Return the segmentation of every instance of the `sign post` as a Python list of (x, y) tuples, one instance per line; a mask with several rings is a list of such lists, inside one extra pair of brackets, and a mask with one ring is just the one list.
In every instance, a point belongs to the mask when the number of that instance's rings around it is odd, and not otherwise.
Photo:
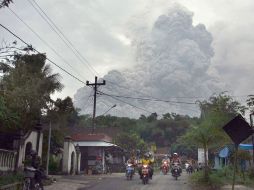
[(238, 149), (238, 145), (243, 141), (253, 134), (253, 132), (252, 128), (245, 120), (241, 115), (238, 115), (223, 127), (223, 129), (228, 135), (234, 143), (235, 145), (235, 152), (234, 165), (234, 169), (232, 186), (232, 190), (234, 190), (235, 180), (235, 176), (237, 163)]

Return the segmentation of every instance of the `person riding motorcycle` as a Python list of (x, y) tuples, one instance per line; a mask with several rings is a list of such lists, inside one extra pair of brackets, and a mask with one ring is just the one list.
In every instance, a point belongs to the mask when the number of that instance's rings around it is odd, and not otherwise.
[(34, 172), (34, 176), (31, 179), (31, 187), (33, 188), (36, 183), (39, 184), (41, 189), (43, 190), (43, 186), (42, 181), (43, 178), (46, 178), (46, 176), (43, 169), (41, 167), (41, 158), (40, 158), (35, 150), (31, 150), (29, 154), (29, 155), (26, 156), (26, 159), (24, 163), (25, 165), (24, 172), (25, 176), (27, 172), (30, 171)]
[[(152, 168), (153, 161), (151, 157), (151, 154), (147, 153), (143, 156), (145, 157), (141, 160), (142, 165), (148, 165), (149, 169), (149, 175), (150, 179), (152, 179), (153, 173), (153, 166)], [(142, 177), (142, 168), (139, 168), (139, 170), (140, 180)]]
[(163, 165), (165, 161), (169, 166), (170, 161), (169, 157), (167, 156), (169, 155), (165, 155), (163, 159), (162, 160), (162, 165)]
[(173, 153), (173, 157), (171, 159), (171, 163), (177, 163), (181, 164), (181, 161), (178, 154), (177, 153)]
[(165, 155), (163, 159), (162, 158), (162, 163), (161, 168), (162, 170), (163, 166), (167, 165), (166, 166), (167, 168), (168, 169), (170, 165), (170, 160), (168, 156), (169, 155)]
[[(173, 153), (173, 157), (172, 157), (170, 162), (171, 164), (172, 165), (176, 163), (179, 165), (179, 169), (181, 174), (182, 172), (181, 165), (181, 161), (178, 154), (177, 153)], [(172, 167), (171, 171), (171, 173), (173, 169)]]

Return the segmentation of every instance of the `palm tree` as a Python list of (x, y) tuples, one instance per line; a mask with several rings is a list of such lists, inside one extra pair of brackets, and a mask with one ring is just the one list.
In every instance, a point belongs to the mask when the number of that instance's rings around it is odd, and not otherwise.
[(19, 125), (15, 127), (26, 129), (31, 128), (34, 124), (40, 118), (42, 113), (48, 109), (48, 103), (52, 101), (50, 95), (56, 91), (60, 91), (63, 87), (59, 80), (59, 74), (52, 74), (52, 71), (49, 65), (46, 65), (46, 54), (24, 54), (26, 55), (18, 54), (11, 63), (8, 72), (6, 72), (2, 80), (3, 85), (6, 91), (4, 98), (9, 109), (17, 113), (19, 117)]

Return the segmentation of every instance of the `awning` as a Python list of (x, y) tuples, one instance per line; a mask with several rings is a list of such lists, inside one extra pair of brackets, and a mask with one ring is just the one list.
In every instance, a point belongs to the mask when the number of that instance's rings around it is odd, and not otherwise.
[(239, 147), (240, 149), (245, 150), (252, 150), (253, 149), (253, 145), (251, 144), (240, 144)]
[(220, 149), (219, 156), (219, 157), (224, 158), (228, 157), (229, 155), (229, 148), (228, 147), (224, 147), (221, 151)]
[(110, 143), (102, 141), (75, 141), (74, 143), (75, 145), (79, 145), (80, 147), (84, 146), (85, 147), (117, 147), (117, 145)]

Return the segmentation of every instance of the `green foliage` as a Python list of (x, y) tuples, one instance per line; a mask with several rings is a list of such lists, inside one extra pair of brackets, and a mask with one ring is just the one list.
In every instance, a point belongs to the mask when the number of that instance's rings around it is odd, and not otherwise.
[(148, 150), (147, 147), (146, 143), (136, 134), (135, 133), (131, 134), (125, 133), (126, 132), (119, 134), (115, 139), (115, 143), (124, 149), (129, 153), (130, 153), (137, 150), (138, 149), (143, 153), (147, 151)]
[(251, 167), (248, 172), (248, 175), (250, 179), (254, 180), (254, 167)]
[(7, 127), (8, 128), (9, 128), (14, 125), (14, 126), (17, 125), (17, 124), (19, 120), (20, 119), (16, 113), (10, 110), (7, 106), (3, 96), (0, 96), (0, 127), (3, 126)]
[(54, 174), (60, 171), (59, 168), (59, 163), (56, 159), (55, 160), (53, 156), (50, 156), (49, 163), (49, 171), (52, 175), (53, 172)]
[(214, 189), (220, 189), (218, 188), (224, 184), (224, 182), (220, 175), (218, 175), (215, 173), (211, 173), (209, 176), (208, 180), (204, 177), (203, 173), (200, 171), (201, 172), (196, 172), (191, 175), (190, 179), (193, 184), (198, 186), (202, 186), (204, 190), (205, 189), (209, 189), (207, 188)]
[(14, 2), (11, 0), (2, 0), (0, 3), (0, 8), (8, 7), (10, 3)]
[(12, 172), (8, 172), (6, 173), (1, 173), (0, 176), (0, 186), (11, 184), (16, 182), (20, 182), (22, 181), (24, 177), (22, 173), (16, 173), (16, 174)]
[(42, 112), (48, 109), (48, 104), (51, 100), (50, 95), (56, 91), (62, 90), (62, 84), (58, 81), (59, 75), (57, 74), (51, 74), (51, 68), (45, 64), (46, 58), (45, 54), (18, 54), (15, 58), (11, 63), (10, 71), (4, 74), (1, 84), (4, 86), (5, 92), (3, 96), (5, 105), (8, 108), (6, 112), (9, 110), (10, 113), (14, 113), (18, 116), (15, 117), (20, 120), (17, 122), (12, 122), (12, 127), (17, 127), (22, 128), (26, 130), (32, 127), (38, 120), (41, 116)]

